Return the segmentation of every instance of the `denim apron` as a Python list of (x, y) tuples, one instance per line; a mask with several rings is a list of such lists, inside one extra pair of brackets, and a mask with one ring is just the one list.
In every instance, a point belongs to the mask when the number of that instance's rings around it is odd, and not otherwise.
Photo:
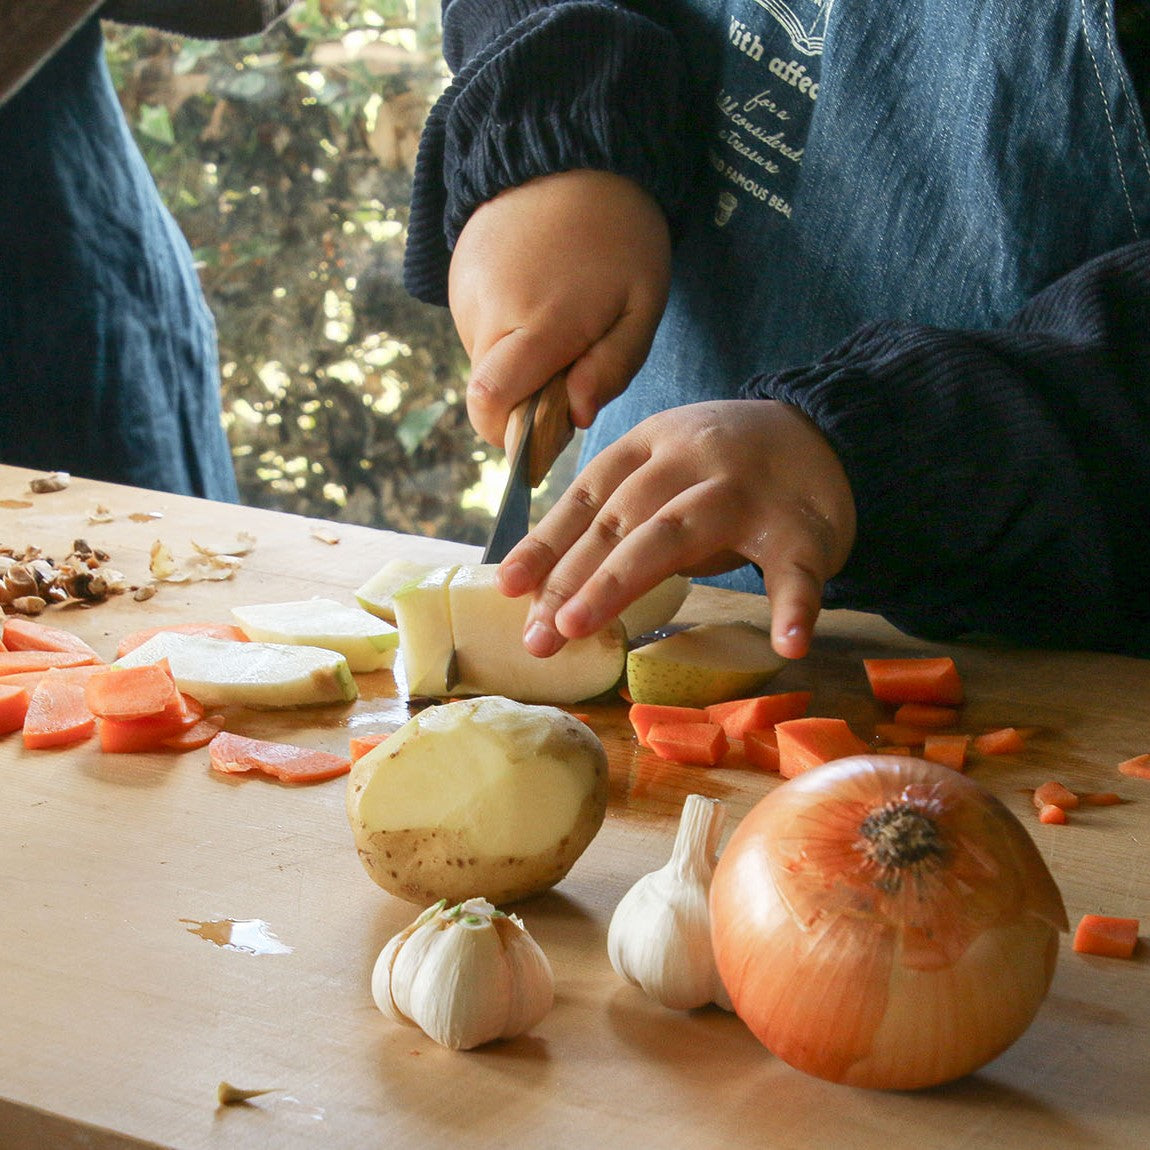
[(216, 330), (200, 287), (186, 241), (160, 200), (151, 176), (127, 128), (106, 67), (100, 23), (94, 19), (83, 26), (0, 111), (0, 461), (230, 501), (238, 498), (231, 457), (221, 425)]
[[(1092, 257), (1150, 234), (1150, 146), (1137, 100), (1116, 43), (1109, 0), (983, 0), (680, 0), (678, 17), (691, 25), (700, 98), (710, 102), (704, 169), (694, 181), (677, 246), (671, 299), (648, 360), (625, 394), (604, 410), (583, 440), (585, 460), (647, 416), (673, 405), (736, 395), (751, 377), (813, 362), (867, 321), (904, 320), (950, 328), (984, 329), (998, 326), (1037, 291)], [(761, 592), (761, 582), (749, 567), (723, 579), (727, 584)]]

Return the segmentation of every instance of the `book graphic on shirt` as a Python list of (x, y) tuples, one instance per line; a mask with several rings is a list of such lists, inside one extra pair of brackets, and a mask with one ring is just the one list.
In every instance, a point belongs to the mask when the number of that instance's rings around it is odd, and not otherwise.
[(792, 0), (791, 4), (780, 0), (754, 0), (757, 4), (768, 12), (786, 32), (794, 48), (805, 55), (814, 56), (822, 54), (829, 15), (834, 5), (834, 0)]

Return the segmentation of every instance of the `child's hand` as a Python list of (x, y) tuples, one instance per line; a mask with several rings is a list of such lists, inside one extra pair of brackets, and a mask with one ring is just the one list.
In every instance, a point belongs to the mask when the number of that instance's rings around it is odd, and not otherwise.
[(510, 596), (535, 592), (524, 637), (527, 648), (540, 657), (554, 653), (568, 639), (591, 634), (671, 573), (714, 574), (750, 560), (760, 566), (772, 610), (772, 641), (781, 656), (796, 658), (806, 654), (820, 606), (823, 583), (844, 565), (855, 539), (855, 507), (848, 480), (834, 451), (819, 430), (798, 409), (768, 400), (702, 402), (651, 416), (595, 458), (527, 538), (517, 545), (500, 566), (500, 588)]
[(670, 243), (666, 218), (655, 200), (630, 179), (604, 172), (581, 170), (546, 176), (508, 190), (478, 208), (463, 229), (453, 252), (449, 280), (450, 304), (456, 326), (473, 366), (466, 397), (470, 421), (484, 440), (503, 447), (507, 418), (514, 407), (566, 367), (571, 419), (577, 427), (588, 428), (601, 407), (624, 390), (646, 356), (666, 302), (670, 275)]

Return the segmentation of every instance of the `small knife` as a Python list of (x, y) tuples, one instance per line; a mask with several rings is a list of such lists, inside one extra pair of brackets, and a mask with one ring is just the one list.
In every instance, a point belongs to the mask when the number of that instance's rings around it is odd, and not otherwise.
[(550, 380), (545, 386), (514, 409), (508, 421), (506, 443), (513, 445), (508, 451), (510, 473), (500, 506), (482, 558), (483, 563), (498, 563), (529, 531), (532, 490), (541, 483), (557, 457), (573, 436), (574, 429), (570, 421), (566, 390), (566, 372), (561, 372)]

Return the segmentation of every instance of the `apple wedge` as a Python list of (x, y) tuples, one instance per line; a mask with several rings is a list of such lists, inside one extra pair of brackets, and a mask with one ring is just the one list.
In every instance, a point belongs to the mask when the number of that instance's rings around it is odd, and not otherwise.
[(699, 707), (753, 694), (782, 669), (787, 662), (772, 649), (769, 632), (748, 622), (699, 624), (633, 649), (627, 655), (627, 689), (634, 702)]
[(441, 565), (427, 562), (396, 557), (388, 561), (353, 593), (361, 608), (393, 625), (396, 621), (394, 595), (402, 587), (421, 578)]
[(524, 703), (563, 704), (581, 701), (608, 691), (620, 681), (625, 665), (627, 636), (617, 621), (594, 635), (567, 643), (555, 656), (540, 660), (524, 648), (522, 639), (530, 597), (509, 598), (501, 593), (495, 583), (496, 565), (466, 564), (437, 569), (397, 590), (394, 596), (400, 655), (409, 695), (439, 696), (500, 695)]
[(317, 597), (309, 600), (247, 605), (232, 608), (231, 614), (250, 640), (274, 643), (315, 646), (344, 654), (352, 673), (370, 672), (391, 667), (398, 644), (398, 632), (394, 627), (359, 607), (348, 606), (331, 599)]
[(233, 704), (263, 709), (280, 709), (354, 701), (359, 692), (345, 657), (337, 652), (311, 646), (232, 641), (179, 632), (160, 632), (115, 661), (114, 666), (138, 666), (166, 659), (179, 689), (209, 707)]
[(522, 644), (530, 597), (509, 598), (501, 593), (495, 583), (496, 565), (462, 565), (448, 584), (456, 679), (451, 693), (463, 695), (501, 695), (526, 703), (572, 703), (597, 696), (615, 687), (623, 675), (626, 655), (626, 633), (617, 621), (588, 637), (568, 642), (557, 654), (544, 659), (531, 655)]

